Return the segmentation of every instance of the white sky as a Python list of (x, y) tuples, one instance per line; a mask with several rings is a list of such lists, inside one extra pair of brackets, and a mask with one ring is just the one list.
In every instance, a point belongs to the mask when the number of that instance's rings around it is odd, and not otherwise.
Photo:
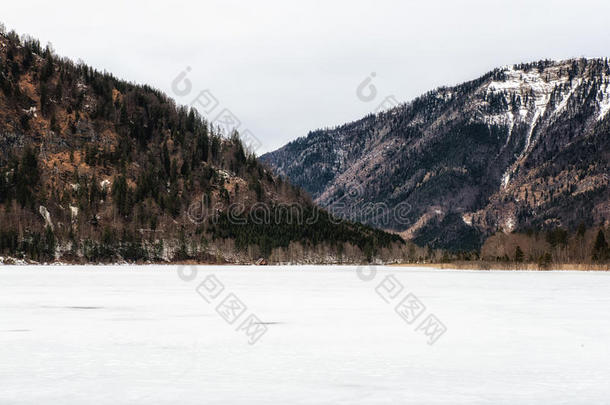
[[(259, 154), (272, 150), (316, 128), (332, 126), (356, 119), (376, 109), (386, 96), (393, 95), (400, 101), (407, 101), (440, 85), (451, 85), (475, 78), (495, 67), (521, 62), (584, 56), (610, 56), (610, 3), (606, 0), (557, 1), (490, 0), (346, 1), (234, 0), (122, 1), (31, 0), (21, 2), (3, 1), (0, 19), (10, 29), (39, 38), (43, 44), (51, 42), (58, 54), (110, 71), (120, 78), (151, 85), (165, 91), (182, 104), (188, 104), (201, 90), (209, 89), (220, 102), (218, 109), (229, 108), (262, 143)], [(194, 90), (188, 96), (178, 97), (172, 93), (172, 80), (188, 66), (192, 68), (188, 76)], [(378, 91), (374, 101), (365, 102), (356, 97), (356, 87), (372, 72), (377, 73), (372, 82)]]

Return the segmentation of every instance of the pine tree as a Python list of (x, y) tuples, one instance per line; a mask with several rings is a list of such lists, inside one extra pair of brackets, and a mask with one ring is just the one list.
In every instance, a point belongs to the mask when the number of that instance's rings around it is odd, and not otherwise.
[(49, 260), (53, 260), (55, 258), (56, 242), (55, 236), (52, 229), (50, 227), (46, 227), (45, 232), (45, 236), (43, 252), (44, 257)]
[(170, 175), (170, 159), (168, 150), (167, 146), (167, 142), (163, 142), (162, 153), (162, 158), (163, 164), (165, 171), (166, 176), (169, 177)]
[(524, 259), (524, 254), (520, 247), (521, 246), (517, 246), (515, 250), (515, 262), (521, 263)]
[(597, 235), (594, 245), (592, 255), (592, 259), (595, 261), (604, 261), (608, 259), (609, 253), (608, 243), (607, 242), (603, 230), (600, 229)]
[(113, 184), (112, 193), (113, 198), (116, 205), (118, 209), (120, 215), (126, 217), (129, 213), (129, 191), (126, 180), (124, 175), (120, 175)]

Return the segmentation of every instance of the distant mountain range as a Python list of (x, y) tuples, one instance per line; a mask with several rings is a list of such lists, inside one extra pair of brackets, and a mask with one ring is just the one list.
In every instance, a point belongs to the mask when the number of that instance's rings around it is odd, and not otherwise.
[[(499, 230), (508, 232), (566, 228), (608, 226), (610, 217), (610, 67), (607, 59), (575, 59), (563, 61), (545, 61), (499, 68), (475, 80), (453, 87), (440, 88), (396, 108), (327, 130), (318, 130), (261, 157), (278, 174), (309, 192), (316, 202), (336, 214), (395, 231), (421, 245), (458, 250), (478, 249), (486, 238)], [(375, 209), (379, 206), (391, 211), (408, 208), (408, 215), (387, 215)]]

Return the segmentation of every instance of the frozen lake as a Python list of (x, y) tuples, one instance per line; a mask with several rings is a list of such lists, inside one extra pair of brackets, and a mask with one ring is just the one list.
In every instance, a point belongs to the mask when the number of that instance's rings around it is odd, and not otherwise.
[(551, 404), (604, 403), (610, 398), (610, 273), (578, 272), (485, 272), (379, 267), (372, 274), (369, 268), (341, 267), (200, 267), (197, 274), (171, 266), (138, 267), (0, 267), (0, 404), (313, 404), (417, 404), (424, 403)]

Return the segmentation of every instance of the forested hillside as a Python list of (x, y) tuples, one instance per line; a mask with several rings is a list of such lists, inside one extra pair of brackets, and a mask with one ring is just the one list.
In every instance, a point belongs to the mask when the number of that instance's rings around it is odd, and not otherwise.
[[(124, 82), (109, 74), (59, 57), (48, 47), (42, 47), (37, 40), (12, 33), (0, 33), (0, 255), (39, 261), (152, 261), (195, 260), (211, 262), (249, 262), (261, 256), (303, 261), (325, 261), (340, 260), (356, 262), (399, 256), (404, 243), (400, 237), (347, 221), (336, 221), (324, 211), (319, 211), (302, 191), (274, 175), (243, 147), (236, 132), (226, 137), (202, 119), (195, 110), (177, 106), (170, 98), (151, 87)], [(268, 218), (262, 221), (252, 214), (254, 207)], [(300, 217), (295, 220), (287, 207), (297, 207)]]

